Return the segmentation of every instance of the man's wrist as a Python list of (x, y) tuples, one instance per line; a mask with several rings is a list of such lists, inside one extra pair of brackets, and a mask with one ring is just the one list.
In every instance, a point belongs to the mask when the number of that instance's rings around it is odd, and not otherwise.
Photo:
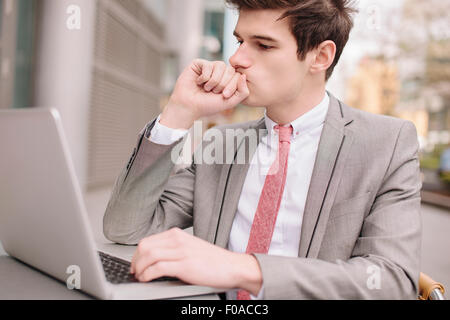
[(238, 283), (237, 287), (241, 289), (245, 290), (252, 294), (253, 296), (257, 296), (261, 289), (263, 280), (262, 277), (262, 273), (257, 260), (253, 255), (249, 254), (240, 254), (239, 252), (238, 257), (237, 271), (238, 275), (236, 278), (238, 279)]
[(192, 127), (194, 123), (198, 118), (195, 114), (192, 113), (189, 109), (171, 101), (170, 100), (168, 104), (165, 108), (160, 118), (160, 123), (165, 126), (172, 129), (177, 129), (188, 130)]
[(176, 142), (184, 137), (189, 131), (182, 129), (175, 129), (169, 128), (161, 124), (160, 121), (161, 115), (159, 115), (152, 129), (148, 138), (152, 142), (161, 145), (170, 145)]

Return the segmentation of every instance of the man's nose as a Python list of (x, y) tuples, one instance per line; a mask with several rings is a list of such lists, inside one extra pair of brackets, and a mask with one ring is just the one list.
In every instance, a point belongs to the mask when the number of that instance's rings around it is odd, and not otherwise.
[(230, 64), (234, 69), (238, 70), (239, 68), (246, 69), (250, 67), (251, 65), (251, 60), (250, 58), (244, 49), (244, 45), (241, 45), (236, 51), (233, 56), (231, 56), (229, 60)]

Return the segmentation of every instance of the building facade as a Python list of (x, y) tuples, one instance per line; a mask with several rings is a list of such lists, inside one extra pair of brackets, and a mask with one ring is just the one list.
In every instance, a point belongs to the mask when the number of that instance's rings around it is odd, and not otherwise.
[(60, 112), (78, 178), (83, 190), (111, 186), (127, 160), (140, 130), (154, 117), (161, 112), (161, 105), (172, 89), (178, 74), (193, 59), (198, 57), (203, 39), (203, 23), (204, 5), (203, 0), (180, 1), (170, 0), (0, 0), (0, 73), (1, 77), (0, 108), (56, 108)]

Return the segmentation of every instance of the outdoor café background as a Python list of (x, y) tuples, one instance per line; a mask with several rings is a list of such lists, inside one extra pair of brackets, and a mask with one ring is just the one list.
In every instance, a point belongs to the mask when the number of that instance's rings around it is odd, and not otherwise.
[[(232, 34), (237, 18), (236, 12), (226, 8), (223, 0), (4, 0), (0, 0), (0, 108), (56, 107), (60, 111), (79, 180), (85, 194), (101, 189), (108, 193), (116, 177), (127, 161), (138, 134), (145, 124), (161, 112), (179, 74), (192, 59), (199, 57), (211, 60), (228, 60), (238, 45)], [(355, 27), (339, 64), (327, 87), (333, 94), (351, 106), (371, 112), (412, 120), (417, 127), (424, 189), (443, 195), (450, 195), (450, 39), (450, 0), (404, 0), (388, 1), (362, 0), (357, 3), (360, 11), (355, 20)], [(218, 124), (247, 121), (262, 117), (264, 110), (240, 106), (234, 110), (202, 120), (205, 129)], [(80, 18), (79, 25), (71, 23), (74, 16)]]

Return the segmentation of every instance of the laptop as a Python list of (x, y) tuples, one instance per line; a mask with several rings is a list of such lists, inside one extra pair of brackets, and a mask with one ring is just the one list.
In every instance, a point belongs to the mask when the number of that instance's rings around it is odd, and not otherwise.
[(81, 190), (77, 180), (59, 113), (56, 109), (17, 109), (0, 111), (0, 240), (5, 251), (11, 256), (65, 283), (70, 287), (78, 289), (92, 296), (102, 299), (159, 299), (187, 297), (224, 292), (224, 289), (190, 285), (177, 279), (165, 277), (146, 283), (138, 283), (129, 272), (130, 262), (97, 250)]

